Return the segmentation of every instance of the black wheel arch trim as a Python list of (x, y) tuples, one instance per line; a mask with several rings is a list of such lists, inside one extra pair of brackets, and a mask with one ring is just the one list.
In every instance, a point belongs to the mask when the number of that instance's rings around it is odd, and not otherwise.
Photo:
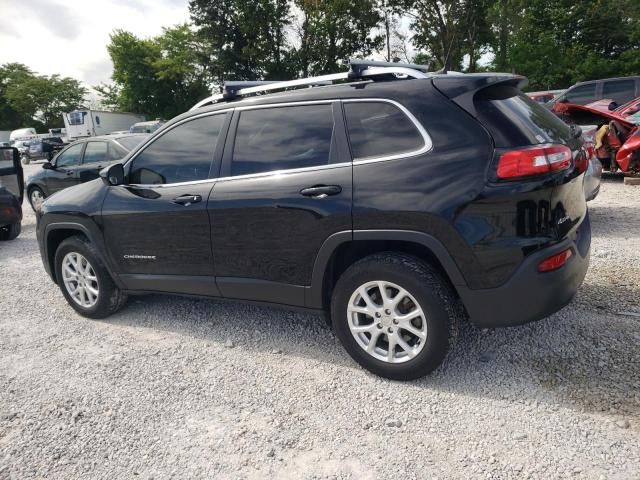
[(48, 252), (49, 244), (49, 236), (53, 231), (60, 230), (75, 230), (82, 233), (87, 237), (89, 241), (95, 245), (98, 256), (109, 272), (114, 282), (120, 289), (125, 289), (124, 285), (112, 267), (108, 257), (105, 253), (105, 246), (100, 234), (91, 230), (91, 228), (81, 223), (73, 222), (54, 222), (46, 225), (42, 241), (42, 247), (44, 254), (43, 260), (46, 261), (46, 265), (48, 272), (53, 280), (57, 283), (54, 270), (51, 269), (52, 257), (56, 252)]
[(421, 245), (429, 249), (441, 264), (455, 288), (459, 286), (466, 288), (467, 284), (459, 268), (443, 244), (436, 238), (426, 233), (407, 230), (379, 229), (374, 230), (358, 230), (337, 232), (328, 237), (321, 246), (315, 261), (312, 274), (311, 286), (306, 293), (306, 307), (318, 309), (323, 308), (323, 291), (324, 279), (329, 262), (336, 249), (341, 245), (348, 242), (374, 240), (404, 241)]

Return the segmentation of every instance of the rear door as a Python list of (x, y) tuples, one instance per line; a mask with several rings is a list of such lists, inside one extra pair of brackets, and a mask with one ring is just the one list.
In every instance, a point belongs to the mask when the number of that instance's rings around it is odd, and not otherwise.
[(78, 168), (81, 165), (83, 152), (85, 147), (85, 142), (81, 142), (70, 146), (56, 157), (54, 163), (54, 168), (48, 170), (46, 182), (48, 191), (47, 196), (61, 190), (80, 183)]
[(305, 287), (310, 285), (314, 261), (323, 242), (335, 232), (352, 231), (352, 167), (348, 155), (339, 102), (321, 102), (237, 108), (234, 117), (231, 139), (225, 148), (222, 173), (211, 194), (208, 206), (210, 217), (216, 282), (223, 296), (231, 298), (271, 301), (292, 305), (305, 305)]

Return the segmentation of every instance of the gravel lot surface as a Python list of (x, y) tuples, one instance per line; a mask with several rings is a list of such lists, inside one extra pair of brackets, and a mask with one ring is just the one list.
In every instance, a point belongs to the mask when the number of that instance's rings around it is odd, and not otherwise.
[[(623, 186), (619, 178), (604, 181), (600, 196), (590, 204), (593, 228), (592, 267), (580, 292), (571, 305), (546, 320), (513, 329), (482, 331), (465, 325), (447, 363), (431, 376), (408, 384), (378, 379), (355, 365), (320, 318), (267, 308), (166, 296), (133, 297), (122, 311), (105, 321), (90, 321), (75, 314), (43, 270), (35, 241), (35, 218), (26, 204), (23, 232), (17, 240), (0, 245), (0, 479), (70, 478), (189, 478), (420, 479), (513, 478), (640, 479), (640, 187)], [(40, 166), (30, 165), (27, 174)]]

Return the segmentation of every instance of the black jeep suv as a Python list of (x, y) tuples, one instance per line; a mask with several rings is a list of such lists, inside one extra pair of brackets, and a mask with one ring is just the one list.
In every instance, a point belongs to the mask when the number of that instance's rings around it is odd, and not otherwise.
[(39, 214), (38, 239), (45, 268), (73, 308), (89, 318), (102, 318), (121, 308), (128, 294), (162, 292), (270, 303), (328, 312), (337, 335), (353, 358), (369, 370), (391, 379), (415, 379), (440, 365), (462, 317), (481, 327), (507, 327), (543, 318), (567, 304), (581, 284), (589, 264), (590, 228), (582, 183), (587, 162), (579, 134), (519, 91), (526, 79), (504, 74), (454, 75), (425, 73), (419, 67), (352, 62), (351, 72), (282, 83), (229, 85), (224, 94), (210, 98), (169, 122), (119, 163), (101, 172), (102, 178), (63, 191), (46, 200)]

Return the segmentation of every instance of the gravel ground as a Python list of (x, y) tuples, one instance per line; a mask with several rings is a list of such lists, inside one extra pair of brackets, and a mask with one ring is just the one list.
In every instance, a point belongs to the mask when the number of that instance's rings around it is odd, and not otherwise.
[(75, 314), (43, 271), (36, 244), (34, 218), (27, 204), (23, 233), (17, 240), (0, 245), (0, 479), (53, 478), (225, 478), (366, 479), (399, 477), (404, 479), (531, 478), (640, 479), (640, 187), (623, 186), (619, 179), (606, 179), (590, 210), (593, 226), (592, 267), (574, 303), (548, 319), (519, 328), (483, 331), (465, 325), (447, 363), (431, 376), (417, 382), (399, 383), (376, 378), (355, 365), (320, 318), (247, 305), (163, 296), (133, 297), (125, 309), (105, 321), (89, 321)]

